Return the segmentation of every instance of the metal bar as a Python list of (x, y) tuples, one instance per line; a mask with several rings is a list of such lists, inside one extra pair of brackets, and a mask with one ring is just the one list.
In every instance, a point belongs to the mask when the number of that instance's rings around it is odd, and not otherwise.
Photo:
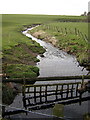
[(27, 87), (32, 87), (36, 86), (34, 87), (45, 86), (51, 86), (62, 85), (66, 85), (70, 84), (68, 85), (72, 84), (70, 85), (77, 83), (81, 84), (81, 82), (76, 82), (74, 83), (63, 83), (51, 84), (45, 84), (33, 85), (24, 85)]
[(84, 82), (84, 76), (82, 76), (82, 81), (81, 88), (83, 86)]
[(27, 109), (26, 104), (26, 99), (24, 95), (23, 100), (23, 105), (25, 108), (26, 109)]
[[(30, 110), (36, 110), (49, 108), (53, 107), (56, 103), (58, 104), (62, 104), (66, 105), (75, 103), (79, 102), (79, 98), (78, 98), (71, 100), (72, 99), (65, 101), (60, 101), (51, 103), (47, 104), (49, 103), (41, 105), (37, 105), (27, 108)], [(82, 97), (82, 102), (85, 101), (89, 100), (90, 98), (90, 97), (84, 97), (83, 99)]]
[(60, 92), (61, 96), (62, 99), (63, 97), (63, 84)]
[(72, 98), (73, 96), (73, 85), (72, 83), (71, 95)]
[(40, 105), (44, 103), (46, 104), (56, 102), (64, 102), (70, 100), (74, 101), (73, 100), (75, 99), (77, 99), (78, 98), (80, 102), (79, 96), (77, 97), (73, 97), (74, 98), (72, 99), (72, 97), (69, 97), (67, 98), (69, 99), (65, 98), (60, 98), (56, 100), (57, 99), (53, 100), (48, 100), (47, 102), (43, 101), (42, 103), (40, 102), (33, 103), (30, 105), (28, 104), (26, 105), (27, 107), (36, 105)]
[(13, 111), (9, 111), (4, 113), (3, 116), (4, 117), (8, 115), (13, 115), (22, 113), (26, 113), (26, 111), (24, 110), (15, 110)]
[(29, 98), (28, 100), (28, 104), (31, 105), (30, 100)]
[(78, 94), (78, 90), (79, 84), (77, 82), (76, 91), (76, 97)]
[(68, 98), (69, 90), (69, 85), (67, 85), (67, 94), (66, 98)]
[(56, 101), (58, 99), (57, 95), (58, 89), (58, 85), (56, 85)]
[[(60, 76), (62, 77), (47, 77), (33, 78), (25, 78), (26, 85), (27, 84), (32, 84), (36, 82), (37, 81), (49, 81), (62, 80), (71, 80), (78, 79), (82, 79), (82, 76), (62, 76), (64, 77)], [(2, 81), (3, 83), (7, 82), (5, 83), (9, 82), (22, 83), (23, 85), (23, 78), (7, 78), (9, 79), (2, 78)], [(90, 79), (90, 75), (86, 75), (85, 74), (84, 79)]]
[(27, 91), (30, 92), (29, 89), (30, 89), (29, 86)]

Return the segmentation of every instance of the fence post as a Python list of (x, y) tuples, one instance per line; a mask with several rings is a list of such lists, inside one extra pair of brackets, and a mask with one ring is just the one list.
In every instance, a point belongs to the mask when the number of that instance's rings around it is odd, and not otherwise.
[(65, 31), (67, 35), (67, 28), (65, 28)]
[(83, 87), (84, 83), (84, 76), (82, 76), (82, 82), (81, 87)]
[(80, 31), (78, 29), (78, 35), (80, 35)]
[(77, 36), (77, 29), (75, 27), (75, 33)]
[(58, 85), (56, 85), (56, 101), (58, 98), (57, 97), (58, 89)]
[(61, 31), (63, 34), (63, 29), (61, 27)]
[(88, 40), (88, 38), (86, 34), (85, 33), (85, 38), (87, 42)]
[(61, 98), (63, 98), (63, 86), (62, 84), (61, 93)]
[(76, 91), (76, 98), (78, 95), (78, 86), (79, 86), (77, 82)]
[(68, 98), (69, 90), (69, 83), (67, 86), (67, 94), (66, 98)]

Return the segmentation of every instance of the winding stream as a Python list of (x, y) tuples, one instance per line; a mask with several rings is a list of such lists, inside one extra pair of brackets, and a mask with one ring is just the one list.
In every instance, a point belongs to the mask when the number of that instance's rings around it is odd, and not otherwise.
[[(30, 28), (28, 29), (24, 31), (23, 30), (23, 34), (32, 39), (33, 40), (35, 40), (37, 42), (46, 49), (46, 52), (44, 53), (44, 57), (42, 57), (39, 55), (36, 57), (41, 60), (37, 64), (37, 68), (38, 66), (40, 70), (40, 74), (39, 77), (44, 77), (61, 76), (72, 76), (81, 75), (85, 75), (89, 72), (86, 69), (82, 70), (83, 68), (79, 66), (79, 64), (76, 59), (75, 56), (70, 55), (55, 47), (51, 44), (41, 40), (34, 37), (30, 34), (27, 32), (32, 29), (34, 28)], [(88, 103), (87, 101), (83, 103), (81, 104), (83, 105), (79, 106), (79, 103), (75, 104), (67, 105), (64, 106), (64, 116), (71, 118), (69, 117), (73, 118), (69, 120), (73, 120), (74, 117), (74, 120), (77, 120), (77, 119), (79, 117), (81, 117), (81, 119), (78, 119), (78, 120), (82, 120), (83, 113), (84, 114), (88, 112)], [(13, 103), (9, 106), (12, 107), (23, 108), (23, 105), (21, 101), (22, 101), (22, 94), (19, 94), (15, 99)], [(50, 115), (52, 115), (52, 109), (46, 109), (44, 110), (39, 110), (36, 112)], [(37, 119), (37, 115), (33, 114), (32, 114), (28, 117), (34, 118), (32, 117), (36, 117)], [(44, 85), (47, 82), (43, 82)], [(38, 82), (34, 83), (37, 84), (38, 84)], [(57, 80), (56, 82), (58, 82)], [(40, 117), (39, 115), (38, 117)], [(66, 120), (68, 120), (67, 118)]]
[(44, 57), (39, 56), (41, 55), (36, 56), (38, 57), (39, 60), (40, 58), (40, 62), (37, 63), (37, 65), (40, 69), (40, 76), (38, 77), (46, 77), (61, 76), (70, 76), (85, 75), (89, 72), (85, 69), (82, 71), (83, 68), (79, 66), (79, 64), (76, 59), (75, 56), (70, 55), (55, 47), (51, 44), (41, 40), (34, 37), (30, 34), (29, 35), (28, 31), (33, 29), (34, 28), (30, 28), (25, 31), (22, 31), (24, 32), (22, 33), (33, 40), (35, 40), (37, 42), (46, 49), (46, 52), (44, 53)]
[[(42, 57), (39, 55), (36, 57), (41, 61), (37, 63), (37, 68), (38, 66), (40, 70), (40, 74), (39, 77), (46, 77), (63, 76), (72, 76), (83, 75), (87, 75), (88, 71), (86, 69), (82, 70), (84, 68), (80, 66), (79, 65), (79, 64), (76, 59), (75, 56), (70, 55), (63, 51), (58, 49), (58, 48), (55, 47), (51, 44), (41, 40), (34, 37), (30, 34), (27, 32), (29, 31), (33, 29), (34, 28), (30, 28), (25, 31), (23, 31), (23, 34), (32, 39), (33, 40), (35, 40), (37, 42), (46, 49), (46, 51), (43, 55), (45, 56), (43, 57)], [(73, 118), (78, 118), (82, 119), (83, 114), (87, 113), (88, 111), (88, 102), (84, 102), (80, 107), (78, 103), (64, 106), (64, 115), (67, 117), (71, 117), (72, 119), (73, 120)], [(45, 110), (39, 110), (36, 112), (48, 114), (52, 114), (52, 109), (47, 109)], [(37, 82), (34, 84), (39, 84), (42, 82)], [(46, 81), (42, 83), (44, 84), (48, 83), (46, 82)], [(55, 82), (59, 82), (61, 81), (57, 81)], [(81, 111), (82, 109), (82, 113)]]

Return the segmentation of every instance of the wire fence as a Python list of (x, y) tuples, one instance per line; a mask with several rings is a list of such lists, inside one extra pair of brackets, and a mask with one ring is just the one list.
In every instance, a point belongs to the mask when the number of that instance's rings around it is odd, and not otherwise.
[(78, 36), (87, 42), (88, 42), (88, 36), (80, 31), (78, 28), (71, 28), (73, 29), (70, 28), (57, 26), (53, 25), (52, 27), (52, 25), (44, 24), (42, 25), (41, 26), (43, 30), (47, 30), (54, 31), (58, 33), (62, 33), (67, 35), (68, 34), (73, 34)]

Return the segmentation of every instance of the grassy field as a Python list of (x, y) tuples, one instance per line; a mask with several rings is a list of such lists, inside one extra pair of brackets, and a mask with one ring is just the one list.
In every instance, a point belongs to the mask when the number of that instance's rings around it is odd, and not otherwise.
[[(50, 36), (54, 36), (57, 42), (53, 44), (56, 46), (60, 49), (61, 49), (67, 52), (67, 53), (75, 55), (77, 58), (77, 59), (81, 65), (88, 62), (88, 24), (85, 22), (51, 22), (53, 23), (44, 24), (31, 31), (32, 34), (34, 35), (35, 32), (38, 32), (38, 36), (41, 40), (42, 39), (46, 40), (47, 35), (50, 40)], [(40, 36), (39, 34), (40, 32)]]
[[(65, 33), (64, 29), (67, 28), (67, 32), (70, 31), (75, 32), (74, 31), (74, 27), (80, 30), (81, 32), (86, 34), (87, 36), (87, 30), (86, 23), (75, 23), (65, 22), (66, 21), (86, 21), (87, 18), (82, 16), (63, 16), (55, 15), (57, 16), (51, 15), (31, 15), (25, 14), (27, 15), (21, 14), (22, 15), (12, 14), (8, 14), (4, 15), (3, 13), (2, 18), (2, 51), (3, 69), (3, 73), (5, 73), (10, 77), (22, 77), (20, 76), (27, 77), (32, 77), (37, 76), (39, 70), (37, 68), (37, 71), (33, 71), (33, 67), (35, 67), (36, 70), (35, 63), (38, 61), (40, 61), (35, 57), (39, 54), (41, 54), (46, 51), (37, 43), (29, 38), (28, 38), (21, 33), (21, 31), (26, 29), (26, 28), (31, 26), (35, 24), (44, 24), (39, 28), (42, 29), (49, 34), (55, 36), (58, 40), (58, 45), (62, 50), (64, 45), (65, 46), (68, 47), (68, 44), (73, 42), (75, 43), (74, 48), (74, 50), (76, 50), (78, 45), (76, 44), (79, 43), (85, 43), (86, 48), (87, 46), (87, 45), (86, 41), (83, 41), (79, 35), (78, 38), (79, 40), (75, 39), (78, 37), (74, 34), (75, 35), (69, 33), (65, 36), (63, 36)], [(61, 30), (59, 33), (59, 29), (63, 29), (64, 32), (62, 34)], [(76, 40), (73, 41), (70, 41), (71, 38)], [(28, 71), (32, 73), (33, 74), (28, 74), (27, 70)], [(69, 49), (73, 50), (71, 45), (71, 48)], [(64, 22), (60, 22), (60, 21), (64, 21)], [(82, 26), (83, 24), (84, 26)], [(84, 29), (82, 28), (84, 27)], [(67, 41), (67, 45), (66, 43)], [(70, 30), (71, 29), (73, 30)], [(27, 67), (28, 66), (30, 67)], [(10, 72), (11, 71), (13, 72)], [(82, 42), (81, 41), (82, 40)]]
[[(30, 68), (34, 67), (35, 63), (39, 60), (35, 57), (39, 54), (41, 54), (46, 51), (37, 43), (28, 38), (21, 33), (22, 30), (26, 29), (26, 27), (31, 25), (34, 24), (38, 24), (45, 21), (45, 18), (35, 15), (36, 16), (32, 15), (2, 15), (2, 40), (3, 38), (2, 45), (3, 63), (3, 73), (6, 73), (10, 78), (13, 75), (13, 77), (22, 77), (20, 76), (27, 77), (35, 77), (37, 76), (38, 72), (38, 70), (36, 71), (34, 71)], [(24, 64), (23, 70), (19, 70), (17, 69), (21, 69)], [(29, 75), (27, 72), (28, 70), (30, 73)], [(9, 72), (11, 70), (13, 70), (13, 72)], [(27, 65), (29, 66), (31, 67), (27, 67)], [(25, 66), (26, 64), (26, 68)], [(12, 73), (12, 75), (10, 74)], [(31, 74), (32, 72), (32, 76)], [(36, 72), (37, 74), (35, 74)]]
[[(63, 48), (63, 46), (69, 47), (68, 44), (69, 44), (74, 42), (75, 44), (72, 46), (78, 45), (75, 43), (79, 43), (81, 42), (85, 43), (86, 48), (85, 49), (86, 51), (87, 45), (86, 41), (83, 41), (80, 36), (80, 39), (83, 42), (80, 41), (75, 38), (79, 37), (79, 36), (75, 35), (74, 28), (74, 27), (80, 30), (82, 33), (87, 35), (87, 29), (85, 24), (84, 22), (82, 27), (82, 23), (68, 23), (71, 22), (82, 22), (87, 21), (87, 18), (82, 16), (65, 16), (55, 15), (57, 16), (51, 15), (39, 15), (17, 14), (3, 14), (2, 17), (2, 25), (0, 23), (0, 28), (2, 27), (2, 31), (0, 30), (0, 34), (2, 34), (2, 41), (2, 46), (0, 50), (0, 58), (2, 58), (2, 62), (3, 62), (2, 66), (3, 74), (5, 74), (10, 78), (19, 78), (24, 77), (22, 78), (29, 77), (37, 77), (39, 73), (39, 69), (35, 66), (36, 62), (40, 61), (35, 57), (39, 54), (41, 54), (45, 52), (45, 51), (39, 44), (22, 34), (21, 31), (25, 30), (26, 28), (36, 24), (41, 24), (43, 25), (39, 28), (37, 29), (41, 29), (47, 32), (47, 37), (49, 33), (51, 36), (55, 36), (58, 41), (58, 48), (59, 46), (62, 50)], [(12, 89), (7, 87), (3, 85), (3, 103), (8, 104), (10, 104), (13, 100), (14, 98)], [(58, 30), (62, 28), (63, 29), (67, 28), (67, 31), (70, 29), (74, 29), (70, 31), (72, 31), (74, 32), (72, 35), (68, 33), (66, 36), (65, 34), (66, 31), (62, 32)], [(73, 42), (72, 41), (72, 40), (70, 41), (71, 38), (75, 39)], [(5, 89), (8, 89), (9, 92), (7, 94), (7, 90)], [(73, 49), (77, 49), (77, 47)], [(84, 47), (83, 44), (82, 47)], [(80, 55), (82, 53), (81, 51)], [(84, 30), (83, 28), (84, 26)]]

